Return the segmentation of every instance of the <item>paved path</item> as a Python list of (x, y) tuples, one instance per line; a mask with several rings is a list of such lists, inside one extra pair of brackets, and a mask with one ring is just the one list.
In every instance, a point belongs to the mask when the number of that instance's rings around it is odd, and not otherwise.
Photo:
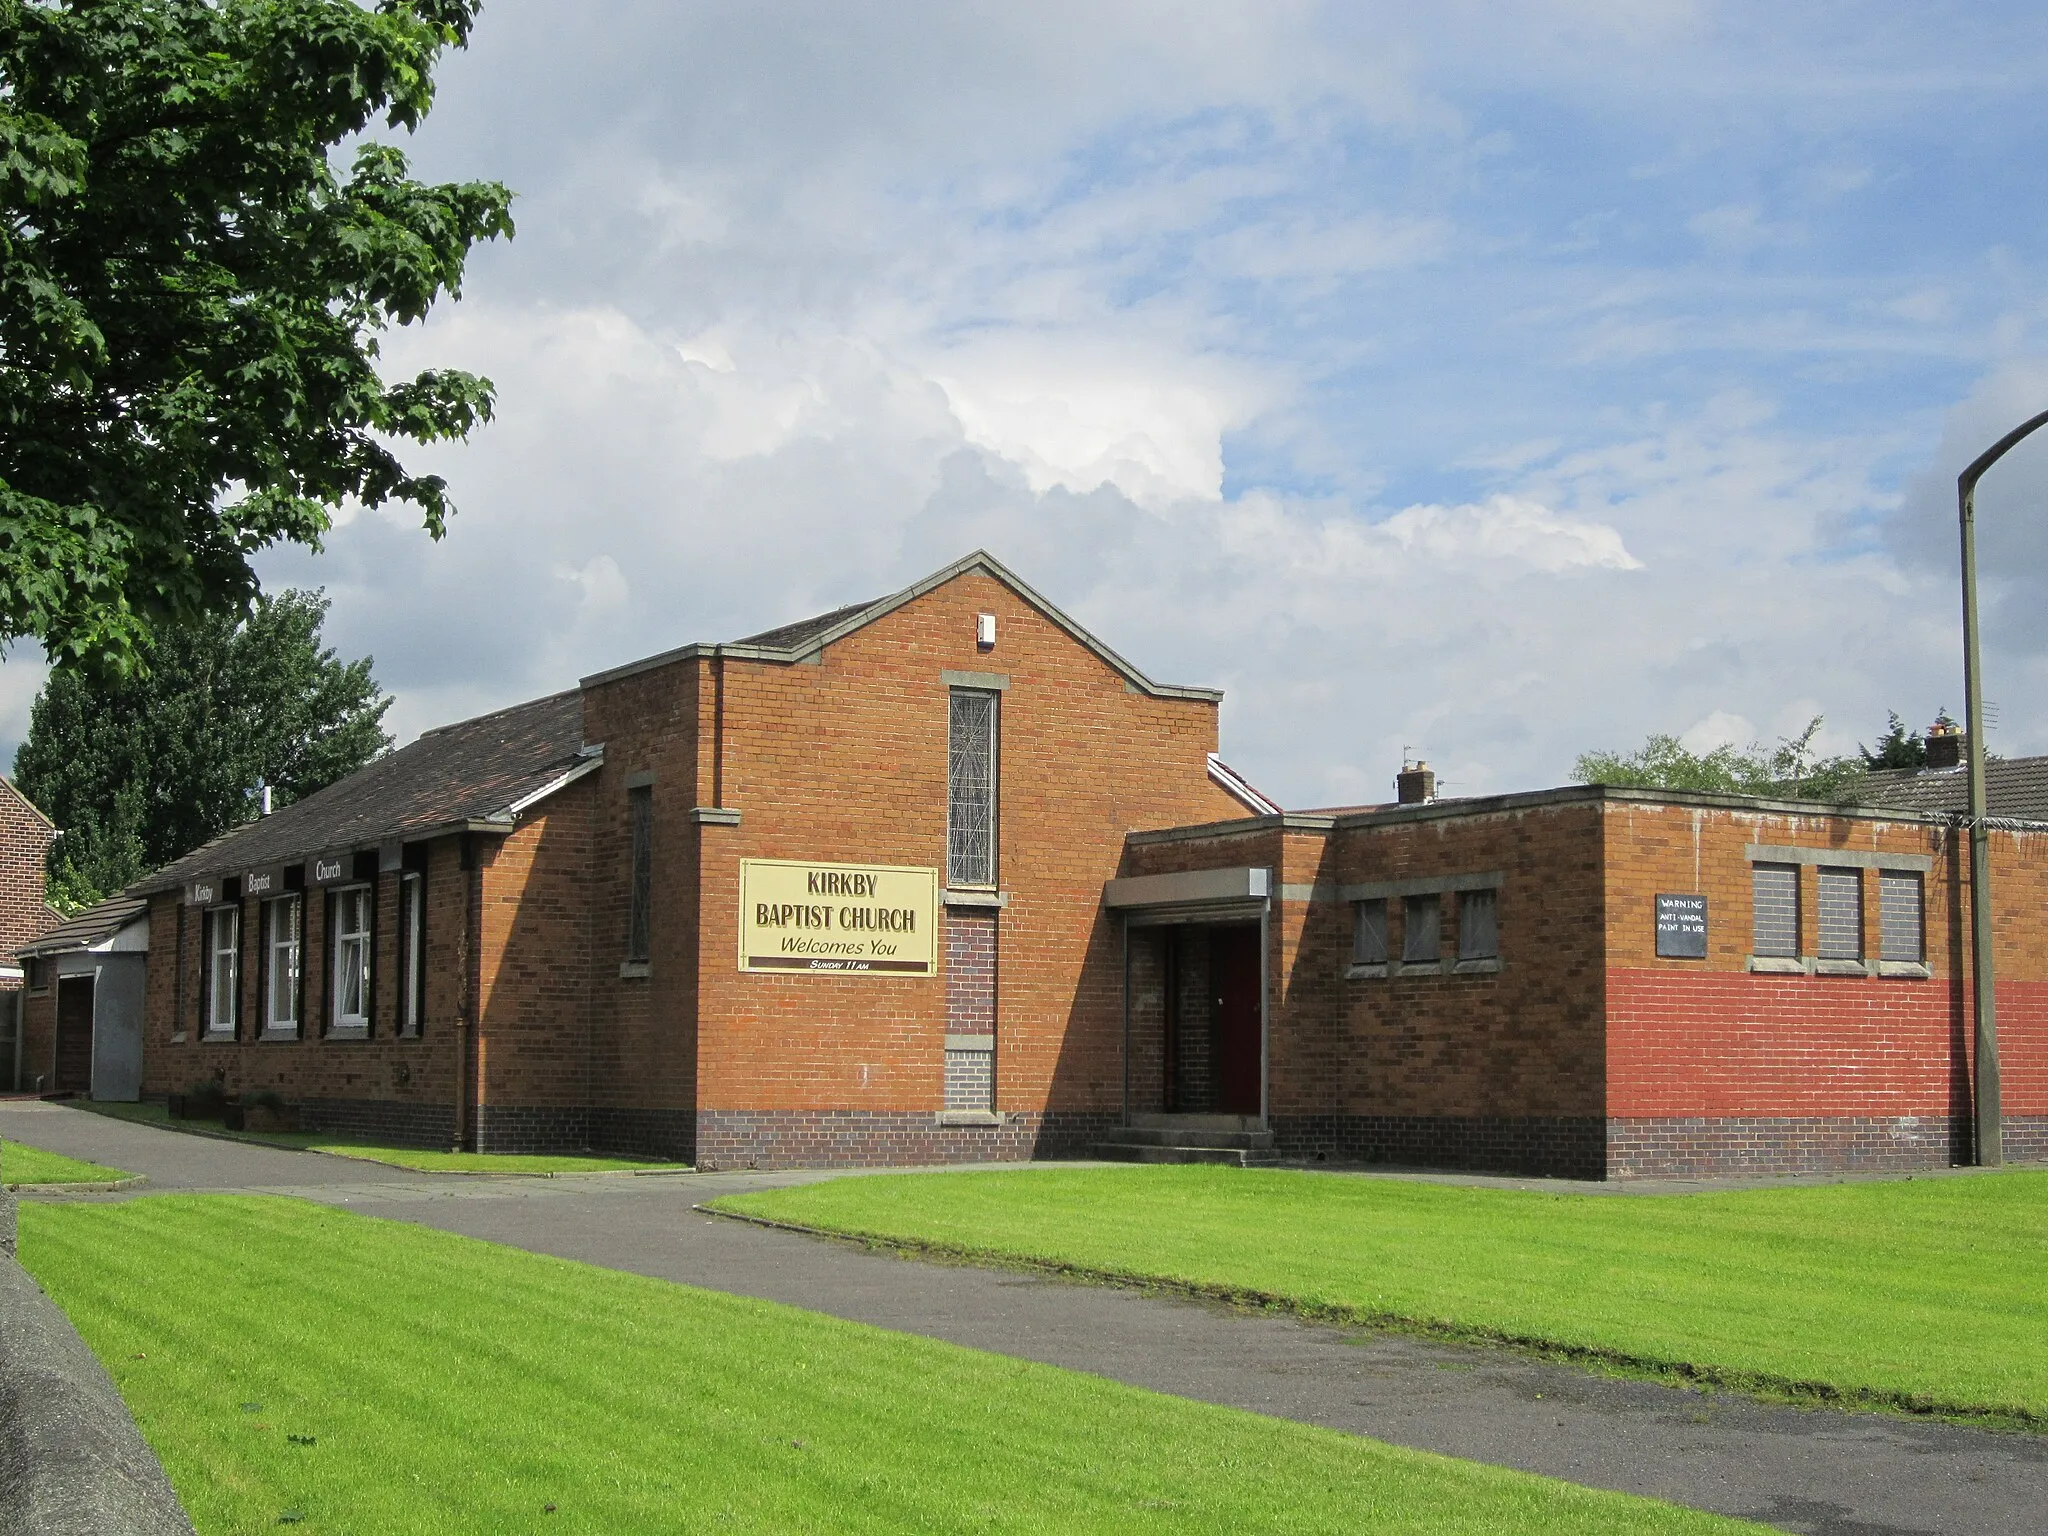
[(1498, 1353), (1232, 1312), (1209, 1304), (992, 1271), (908, 1261), (702, 1215), (692, 1205), (717, 1194), (817, 1177), (813, 1175), (590, 1176), (549, 1180), (434, 1178), (321, 1157), (190, 1138), (56, 1108), (0, 1106), (0, 1135), (149, 1174), (156, 1188), (269, 1189), (586, 1262), (822, 1311), (850, 1319), (1102, 1375), (1139, 1386), (1726, 1513), (1821, 1536), (1948, 1532), (2037, 1536), (2048, 1527), (2048, 1440), (1879, 1417), (1765, 1406), (1742, 1399), (1591, 1376)]

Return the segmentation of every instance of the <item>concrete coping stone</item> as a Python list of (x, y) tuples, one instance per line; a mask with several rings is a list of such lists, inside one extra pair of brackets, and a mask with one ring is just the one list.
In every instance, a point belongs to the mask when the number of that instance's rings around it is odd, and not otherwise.
[(0, 1193), (0, 1536), (193, 1536), (192, 1525), (107, 1372), (58, 1307), (14, 1259), (14, 1200)]

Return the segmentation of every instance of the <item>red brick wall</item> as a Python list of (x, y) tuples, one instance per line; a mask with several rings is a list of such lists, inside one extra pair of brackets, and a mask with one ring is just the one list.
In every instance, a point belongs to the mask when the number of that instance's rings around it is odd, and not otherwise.
[(482, 1023), (479, 1035), (481, 1102), (484, 1106), (586, 1108), (603, 1091), (593, 1079), (591, 1053), (591, 846), (598, 799), (594, 776), (559, 791), (497, 845), (484, 871), (480, 937)]
[[(1767, 816), (1708, 809), (1615, 805), (1606, 818), (1609, 876), (1610, 1104), (1617, 1116), (1693, 1114), (1890, 1115), (1968, 1113), (1967, 848), (1950, 829), (1866, 818)], [(1928, 978), (1748, 974), (1752, 939), (1751, 843), (1924, 855), (1935, 861), (1924, 881)], [(2048, 936), (2038, 918), (2048, 907), (2048, 836), (1996, 832), (1993, 859), (2001, 1031), (2008, 1114), (2048, 1114), (2048, 1037), (2041, 1000), (2048, 981)], [(1659, 891), (1704, 892), (1710, 900), (1709, 955), (1703, 961), (1655, 958), (1651, 900)], [(1813, 866), (1801, 867), (1801, 951), (1810, 956), (1818, 945)], [(1864, 873), (1865, 952), (1878, 954), (1876, 875)]]
[(48, 820), (7, 780), (0, 777), (0, 963), (15, 964), (14, 951), (50, 930), (59, 919), (45, 902), (47, 854), (56, 834)]
[(426, 871), (426, 999), (420, 1039), (397, 1039), (400, 974), (397, 935), (399, 873), (383, 872), (375, 881), (372, 1038), (365, 1040), (329, 1038), (325, 1032), (329, 1003), (328, 903), (322, 890), (304, 892), (302, 943), (303, 986), (299, 1035), (296, 1040), (261, 1040), (261, 902), (243, 901), (242, 1019), (235, 1042), (203, 1042), (200, 1011), (203, 927), (200, 909), (185, 909), (181, 942), (177, 894), (153, 898), (146, 1006), (144, 1096), (159, 1097), (218, 1080), (232, 1093), (270, 1090), (338, 1128), (420, 1141), (429, 1127), (451, 1119), (457, 1090), (456, 1052), (463, 977), (462, 930), (466, 907), (458, 837), (443, 837), (428, 844)]
[[(593, 687), (586, 703), (586, 734), (606, 743), (595, 883), (624, 892), (625, 775), (650, 770), (655, 776), (657, 894), (652, 975), (628, 980), (614, 976), (624, 909), (595, 914), (596, 1018), (687, 1047), (695, 1024), (699, 1109), (931, 1115), (943, 1102), (945, 978), (739, 974), (734, 956), (740, 858), (811, 858), (944, 868), (948, 694), (943, 669), (1008, 675), (1001, 711), (1000, 883), (1011, 898), (1000, 919), (999, 1109), (1114, 1112), (1121, 1098), (1119, 949), (1114, 926), (1099, 915), (1101, 884), (1116, 873), (1125, 833), (1141, 827), (1240, 815), (1241, 807), (1208, 780), (1205, 756), (1216, 748), (1216, 707), (1207, 701), (1150, 698), (993, 578), (970, 572), (829, 647), (817, 666), (724, 661), (723, 753), (717, 751), (715, 663), (691, 660)], [(710, 804), (714, 782), (742, 825), (695, 827), (687, 809)], [(631, 1091), (681, 1092), (680, 1072), (661, 1067), (622, 1080)], [(999, 644), (987, 654), (975, 646), (975, 615), (996, 613)]]

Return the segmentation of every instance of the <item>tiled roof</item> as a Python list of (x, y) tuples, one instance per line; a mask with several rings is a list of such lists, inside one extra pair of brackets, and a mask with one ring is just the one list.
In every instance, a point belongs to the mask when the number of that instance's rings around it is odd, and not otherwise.
[(192, 878), (307, 858), (319, 853), (359, 848), (468, 821), (503, 821), (509, 830), (512, 808), (584, 762), (581, 691), (571, 690), (430, 731), (324, 790), (226, 834), (147, 877), (131, 889), (138, 894), (173, 888)]
[[(1863, 795), (1867, 803), (1937, 814), (1965, 814), (1968, 809), (1967, 772), (1960, 768), (1939, 770), (1886, 770), (1866, 775)], [(1985, 769), (1987, 810), (1992, 817), (2048, 822), (2048, 755), (1988, 761)]]
[(114, 897), (88, 908), (65, 920), (15, 953), (24, 957), (88, 949), (110, 937), (139, 915), (146, 911), (147, 903), (139, 897), (124, 895)]
[(738, 640), (736, 644), (778, 649), (799, 649), (808, 642), (876, 606), (885, 599), (877, 599), (846, 606), (821, 615), (787, 624)]

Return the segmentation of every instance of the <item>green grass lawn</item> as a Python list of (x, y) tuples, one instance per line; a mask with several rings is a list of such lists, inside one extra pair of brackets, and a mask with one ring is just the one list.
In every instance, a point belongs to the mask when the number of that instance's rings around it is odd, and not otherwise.
[(114, 1182), (132, 1177), (124, 1171), (46, 1151), (14, 1141), (0, 1140), (0, 1185)]
[(1122, 1532), (1707, 1532), (1757, 1529), (1689, 1511), (1137, 1390), (1085, 1375), (276, 1197), (155, 1196), (112, 1205), (41, 1205), (21, 1211), (21, 1258), (107, 1364), (203, 1536), (273, 1531), (281, 1520), (309, 1533), (900, 1531)]
[(717, 1208), (994, 1259), (1042, 1263), (1281, 1300), (1310, 1313), (1412, 1326), (1452, 1336), (1540, 1343), (1767, 1392), (1790, 1390), (2048, 1426), (2048, 1171), (1665, 1197), (1549, 1194), (1314, 1173), (1195, 1167), (1037, 1169), (861, 1178), (720, 1199)]
[(258, 1144), (344, 1156), (418, 1171), (539, 1175), (678, 1170), (686, 1165), (592, 1154), (480, 1154), (393, 1147), (317, 1132), (228, 1131), (217, 1121), (171, 1119), (164, 1103), (94, 1103), (74, 1106), (121, 1119), (176, 1131), (203, 1130), (206, 1134)]

